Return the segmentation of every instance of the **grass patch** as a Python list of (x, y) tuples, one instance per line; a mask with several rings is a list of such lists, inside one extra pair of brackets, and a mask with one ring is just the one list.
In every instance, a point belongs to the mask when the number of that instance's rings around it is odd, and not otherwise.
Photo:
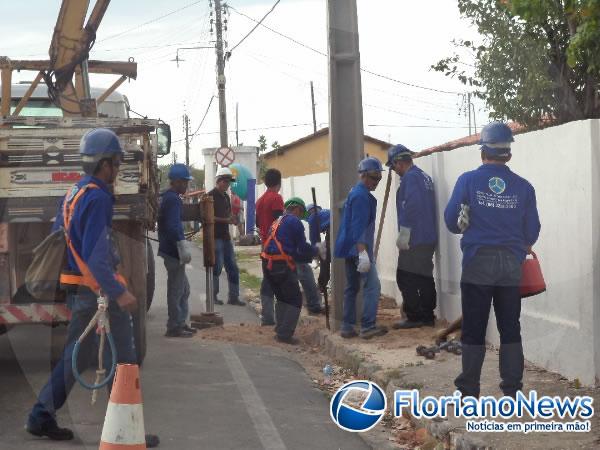
[(245, 287), (252, 290), (260, 290), (261, 282), (262, 284), (262, 279), (253, 275), (249, 273), (246, 269), (240, 268), (240, 283)]
[(236, 251), (235, 254), (236, 261), (241, 262), (256, 261), (259, 259), (259, 255), (240, 252)]

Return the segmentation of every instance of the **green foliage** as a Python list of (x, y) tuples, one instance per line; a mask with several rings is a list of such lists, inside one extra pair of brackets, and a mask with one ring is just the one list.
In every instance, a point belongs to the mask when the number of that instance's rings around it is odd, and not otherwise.
[[(197, 190), (202, 189), (204, 185), (205, 175), (204, 169), (198, 169), (191, 165), (190, 171), (193, 178), (190, 182), (189, 186), (189, 190)], [(167, 189), (170, 185), (168, 177), (168, 173), (172, 165), (173, 164), (168, 164), (159, 166), (160, 178), (160, 190), (161, 192)]]
[[(600, 0), (458, 0), (459, 10), (477, 29), (483, 40), (478, 44), (462, 40), (453, 41), (457, 51), (454, 55), (438, 62), (432, 68), (456, 79), (473, 88), (477, 96), (485, 100), (493, 118), (514, 120), (534, 128), (541, 125), (542, 121), (550, 118), (559, 123), (575, 120), (600, 117)], [(471, 56), (474, 64), (464, 64), (465, 55)]]

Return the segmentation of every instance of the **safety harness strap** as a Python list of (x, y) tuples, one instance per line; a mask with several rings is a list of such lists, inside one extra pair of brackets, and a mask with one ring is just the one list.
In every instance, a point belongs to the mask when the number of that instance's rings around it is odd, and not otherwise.
[[(277, 221), (272, 225), (270, 233), (266, 241), (260, 256), (268, 261), (267, 269), (272, 270), (273, 265), (273, 261), (285, 261), (292, 271), (296, 269), (296, 267), (293, 258), (285, 253), (281, 244), (276, 235), (279, 228), (285, 216), (282, 216), (277, 219)], [(277, 248), (280, 253), (276, 255), (265, 253), (271, 241), (274, 241)]]
[[(66, 199), (63, 203), (63, 216), (66, 242), (74, 258), (81, 275), (64, 273), (60, 274), (60, 283), (66, 285), (82, 285), (87, 287), (97, 294), (100, 292), (100, 286), (87, 265), (80, 256), (76, 250), (69, 236), (70, 227), (75, 208), (79, 200), (88, 189), (100, 189), (95, 183), (90, 183), (81, 187), (71, 201)], [(127, 286), (127, 282), (123, 276), (119, 274), (115, 274), (115, 279), (124, 286)]]

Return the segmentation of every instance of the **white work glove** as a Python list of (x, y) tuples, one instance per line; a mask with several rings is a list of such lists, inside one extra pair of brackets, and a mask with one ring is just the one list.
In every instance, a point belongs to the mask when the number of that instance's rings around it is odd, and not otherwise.
[(318, 250), (318, 254), (319, 256), (322, 260), (326, 260), (327, 258), (327, 246), (325, 241), (323, 241), (318, 243), (317, 242), (316, 246)]
[(191, 251), (189, 246), (189, 242), (185, 240), (182, 240), (177, 242), (177, 247), (179, 258), (179, 260), (181, 265), (188, 264), (190, 263), (192, 258)]
[(371, 263), (369, 257), (369, 256), (366, 250), (363, 250), (363, 251), (359, 253), (358, 261), (357, 270), (359, 273), (367, 273), (370, 271), (371, 267)]
[(469, 227), (470, 221), (470, 208), (469, 206), (465, 204), (461, 204), (461, 209), (458, 217), (457, 224), (458, 227), (462, 234)]
[(401, 226), (399, 230), (396, 242), (396, 245), (400, 251), (405, 250), (409, 250), (409, 245), (411, 233), (411, 229), (406, 227)]

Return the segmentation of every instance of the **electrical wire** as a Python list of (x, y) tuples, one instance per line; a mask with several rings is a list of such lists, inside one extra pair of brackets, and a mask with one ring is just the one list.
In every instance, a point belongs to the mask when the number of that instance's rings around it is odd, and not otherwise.
[(98, 43), (107, 41), (131, 32), (141, 28), (145, 26), (156, 22), (189, 8), (193, 6), (204, 2), (204, 0), (199, 0), (172, 11), (143, 23), (131, 28), (115, 34), (109, 36), (103, 39), (98, 41)]
[(211, 107), (212, 103), (216, 96), (215, 97), (214, 93), (210, 100), (207, 108), (203, 117), (196, 130), (192, 134), (190, 138), (190, 144), (196, 135), (200, 129), (204, 122), (208, 114)]
[[(236, 13), (256, 23), (261, 26), (278, 35), (294, 43), (318, 54), (327, 57), (327, 53), (321, 51), (299, 41), (274, 29), (269, 27), (263, 23), (260, 23), (255, 19), (239, 11), (231, 5), (227, 6)], [(393, 82), (411, 87), (435, 92), (449, 94), (461, 94), (457, 91), (450, 91), (433, 88), (399, 80), (361, 67), (360, 70), (365, 73)]]
[(256, 24), (239, 42), (232, 47), (229, 51), (230, 54), (249, 37), (262, 23), (273, 11), (280, 2), (282, 0), (277, 0), (270, 10), (264, 15), (260, 21), (256, 23)]

